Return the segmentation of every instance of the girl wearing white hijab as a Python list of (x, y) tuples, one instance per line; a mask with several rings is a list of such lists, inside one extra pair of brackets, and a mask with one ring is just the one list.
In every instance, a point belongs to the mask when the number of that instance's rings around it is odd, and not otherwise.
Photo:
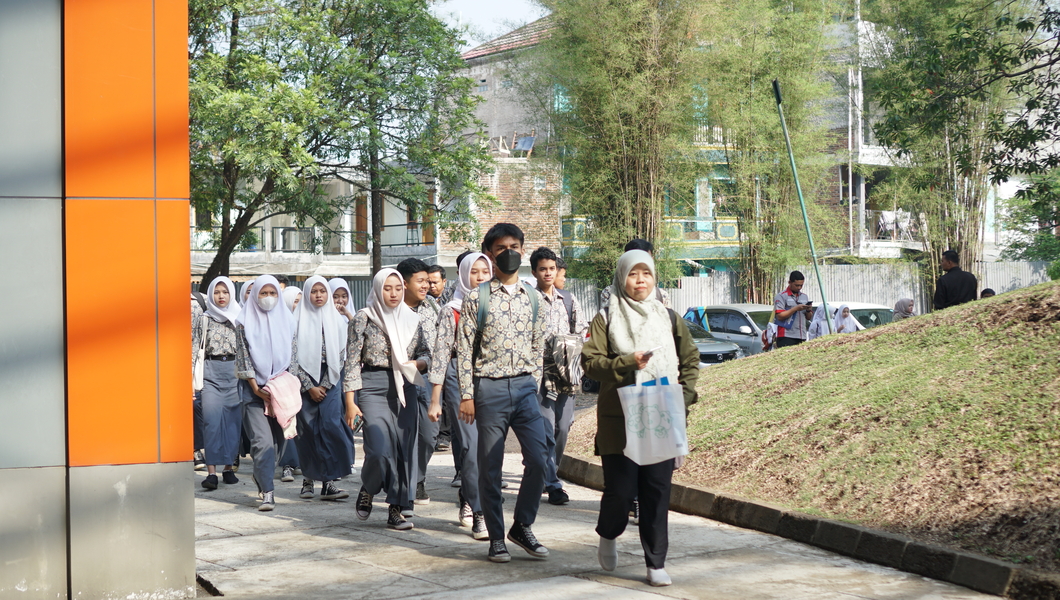
[(459, 479), (458, 502), (459, 506), (458, 519), (461, 525), (472, 527), (472, 538), (486, 541), (490, 538), (485, 523), (479, 494), (478, 443), (478, 432), (476, 423), (469, 424), (458, 418), (461, 400), (457, 372), (456, 341), (457, 329), (464, 297), (481, 284), (493, 278), (492, 263), (484, 253), (475, 252), (466, 254), (459, 262), (457, 286), (452, 298), (443, 307), (438, 319), (435, 347), (436, 358), (432, 363), (428, 378), (432, 386), (431, 404), (428, 413), (430, 419), (437, 422), (442, 412), (441, 400), (444, 396), (445, 408), (451, 416), (454, 460), (457, 471), (455, 482)]
[[(813, 318), (807, 332), (807, 341), (830, 334), (827, 320), (828, 318), (823, 304), (815, 310)], [(835, 325), (833, 320), (832, 332), (835, 332)]]
[(343, 278), (336, 277), (328, 281), (328, 285), (333, 298), (334, 305), (337, 310), (342, 316), (346, 323), (353, 318), (353, 313), (351, 309), (352, 299), (352, 295), (347, 282)]
[(668, 512), (672, 471), (683, 463), (683, 457), (651, 465), (638, 465), (623, 454), (626, 443), (626, 425), (617, 388), (665, 377), (683, 386), (686, 407), (696, 401), (695, 383), (698, 376), (699, 354), (686, 325), (659, 301), (655, 293), (655, 266), (652, 257), (643, 250), (631, 250), (621, 256), (616, 269), (609, 307), (596, 315), (590, 326), (590, 337), (583, 347), (582, 360), (586, 375), (600, 382), (597, 416), (596, 449), (602, 460), (605, 486), (596, 530), (600, 537), (598, 557), (604, 570), (614, 570), (618, 562), (616, 539), (626, 529), (629, 511), (635, 498), (640, 500), (639, 532), (647, 566), (647, 581), (654, 586), (671, 585), (671, 580), (664, 568), (668, 544)]
[(253, 280), (243, 282), (240, 286), (240, 304), (244, 306), (247, 302), (253, 282)]
[(848, 305), (843, 304), (839, 307), (835, 314), (835, 332), (842, 334), (854, 333), (858, 331), (858, 323), (851, 313)]
[(899, 321), (916, 315), (913, 311), (914, 305), (914, 300), (910, 298), (903, 298), (896, 302), (892, 319), (892, 322)]
[(289, 310), (294, 313), (301, 300), (302, 295), (302, 291), (293, 285), (287, 287), (282, 290), (283, 301)]
[(296, 314), (297, 327), (292, 350), (292, 362), (290, 370), (301, 382), (302, 410), (297, 413), (298, 435), (295, 439), (301, 468), (304, 476), (300, 498), (312, 498), (314, 494), (314, 481), (322, 481), (321, 500), (334, 500), (346, 498), (350, 495), (336, 486), (337, 480), (351, 473), (354, 460), (353, 449), (353, 435), (344, 418), (344, 407), (341, 395), (342, 370), (347, 344), (347, 325), (336, 309), (326, 279), (315, 275), (306, 281), (303, 288), (303, 300)]
[[(360, 475), (362, 484), (356, 503), (356, 513), (359, 519), (366, 520), (370, 515), (374, 496), (385, 490), (389, 508), (387, 526), (399, 530), (411, 529), (413, 525), (401, 512), (411, 510), (407, 464), (412, 457), (407, 455), (402, 443), (406, 436), (403, 415), (416, 415), (418, 411), (414, 383), (424, 384), (418, 370), (424, 368), (431, 355), (428, 341), (420, 325), (419, 315), (404, 303), (404, 279), (396, 269), (382, 269), (374, 276), (372, 289), (365, 308), (357, 312), (349, 324), (344, 383), (347, 422), (352, 429), (356, 417), (363, 414), (364, 460)], [(403, 411), (407, 396), (410, 400), (411, 411)]]
[(258, 510), (269, 511), (275, 508), (273, 478), (276, 463), (276, 439), (283, 437), (276, 419), (265, 415), (264, 399), (269, 397), (263, 386), (290, 367), (295, 322), (291, 313), (280, 301), (280, 285), (272, 275), (262, 275), (256, 279), (251, 287), (250, 298), (236, 319), (237, 340), (236, 363), (236, 375), (241, 379), (240, 388), (244, 406), (243, 422), (245, 432), (250, 439), (254, 468), (253, 476), (262, 500)]
[(209, 285), (205, 297), (208, 306), (192, 329), (193, 373), (205, 326), (205, 357), (203, 361), (202, 415), (205, 458), (208, 474), (201, 484), (207, 490), (218, 489), (217, 465), (224, 465), (223, 480), (225, 484), (236, 484), (238, 480), (232, 467), (237, 457), (241, 434), (242, 408), (237, 386), (234, 362), (237, 343), (237, 336), (234, 323), (241, 309), (236, 299), (236, 287), (228, 277), (221, 276), (214, 279)]

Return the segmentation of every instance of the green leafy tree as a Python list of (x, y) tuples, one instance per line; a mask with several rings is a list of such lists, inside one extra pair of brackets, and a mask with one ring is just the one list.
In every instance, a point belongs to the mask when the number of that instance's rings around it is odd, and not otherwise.
[(1014, 238), (1003, 253), (1004, 257), (1013, 260), (1022, 260), (1060, 262), (1060, 169), (1055, 169), (1044, 175), (1030, 175), (1030, 186), (1021, 190), (1011, 199), (1005, 202), (1003, 221), (1006, 230), (1012, 233)]

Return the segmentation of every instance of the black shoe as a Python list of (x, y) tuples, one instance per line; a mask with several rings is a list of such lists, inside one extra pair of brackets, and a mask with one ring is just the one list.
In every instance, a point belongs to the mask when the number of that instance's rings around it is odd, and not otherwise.
[(239, 482), (239, 480), (236, 476), (235, 472), (231, 470), (224, 470), (222, 474), (223, 483), (231, 485)]
[(515, 522), (507, 535), (507, 539), (525, 550), (532, 556), (539, 558), (546, 558), (549, 553), (548, 549), (539, 543), (531, 530), (530, 525)]
[(349, 493), (344, 490), (338, 488), (333, 481), (323, 482), (320, 498), (323, 500), (337, 500), (344, 499), (349, 497)]
[(500, 539), (495, 540), (490, 540), (490, 547), (488, 557), (491, 562), (502, 563), (510, 562), (511, 556), (506, 547), (504, 540)]
[(427, 505), (430, 503), (430, 499), (429, 495), (425, 492), (425, 486), (424, 482), (418, 482), (416, 490), (416, 494), (414, 502), (415, 505)]
[(473, 514), (472, 538), (476, 540), (488, 540), (489, 536), (485, 523), (483, 514), (481, 511)]
[(239, 456), (237, 456), (232, 466), (234, 472), (238, 472), (240, 464), (240, 460)]
[(205, 470), (206, 468), (204, 454), (202, 450), (195, 450), (193, 455), (194, 459), (194, 470), (197, 471)]
[(361, 520), (367, 520), (372, 512), (373, 504), (373, 496), (367, 493), (363, 487), (359, 491), (356, 503), (356, 516)]
[(466, 527), (472, 526), (473, 522), (473, 511), (470, 503), (466, 502), (463, 497), (462, 492), (458, 490), (458, 501), (459, 505), (458, 518), (460, 525)]
[(283, 482), (294, 482), (294, 471), (293, 467), (287, 466), (283, 466), (280, 480)]
[(303, 482), (299, 497), (303, 499), (310, 499), (314, 497), (314, 483), (312, 480), (304, 479), (303, 478)]
[(633, 506), (630, 512), (632, 519), (633, 524), (639, 525), (640, 520), (639, 499), (633, 499)]
[(435, 449), (436, 452), (445, 452), (450, 450), (451, 446), (450, 441), (443, 439), (439, 439), (436, 444)]
[(462, 477), (461, 473), (458, 469), (451, 483), (451, 487), (459, 488), (462, 484)]
[(201, 484), (204, 489), (208, 490), (216, 490), (218, 487), (218, 479), (216, 474), (210, 474), (203, 480)]
[(402, 514), (401, 508), (396, 505), (390, 505), (388, 513), (387, 527), (397, 530), (408, 530), (413, 528), (414, 524), (406, 519)]
[(548, 491), (548, 502), (553, 505), (566, 505), (570, 500), (568, 494), (561, 488), (559, 489)]

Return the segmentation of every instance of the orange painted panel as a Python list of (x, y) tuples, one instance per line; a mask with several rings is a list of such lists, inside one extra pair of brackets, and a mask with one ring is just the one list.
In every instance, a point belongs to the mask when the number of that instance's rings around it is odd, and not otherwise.
[(189, 198), (189, 145), (188, 112), (189, 108), (188, 89), (188, 0), (155, 0), (156, 104), (157, 134), (157, 198)]
[(192, 457), (192, 434), (193, 422), (191, 406), (192, 394), (191, 372), (190, 289), (189, 277), (190, 271), (189, 202), (177, 200), (161, 200), (156, 202), (157, 210), (158, 267), (158, 301), (159, 411), (161, 462), (191, 461)]
[(152, 3), (141, 0), (64, 0), (64, 105), (66, 156), (66, 197), (154, 198), (154, 124), (152, 48), (153, 38)]
[(67, 317), (68, 405), (68, 442), (70, 466), (155, 463), (158, 457), (158, 434), (155, 269), (155, 203), (138, 200), (75, 200), (65, 202), (65, 273)]

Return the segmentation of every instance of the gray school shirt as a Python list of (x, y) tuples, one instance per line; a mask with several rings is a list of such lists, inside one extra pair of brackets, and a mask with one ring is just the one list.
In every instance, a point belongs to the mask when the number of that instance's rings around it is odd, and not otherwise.
[[(794, 296), (789, 289), (785, 289), (784, 291), (776, 295), (774, 301), (775, 312), (779, 312), (790, 309), (800, 304), (806, 304), (809, 300), (807, 295), (801, 292)], [(778, 330), (778, 337), (796, 338), (805, 340), (808, 326), (807, 319), (804, 312), (800, 312), (795, 315), (795, 320), (792, 328)]]

